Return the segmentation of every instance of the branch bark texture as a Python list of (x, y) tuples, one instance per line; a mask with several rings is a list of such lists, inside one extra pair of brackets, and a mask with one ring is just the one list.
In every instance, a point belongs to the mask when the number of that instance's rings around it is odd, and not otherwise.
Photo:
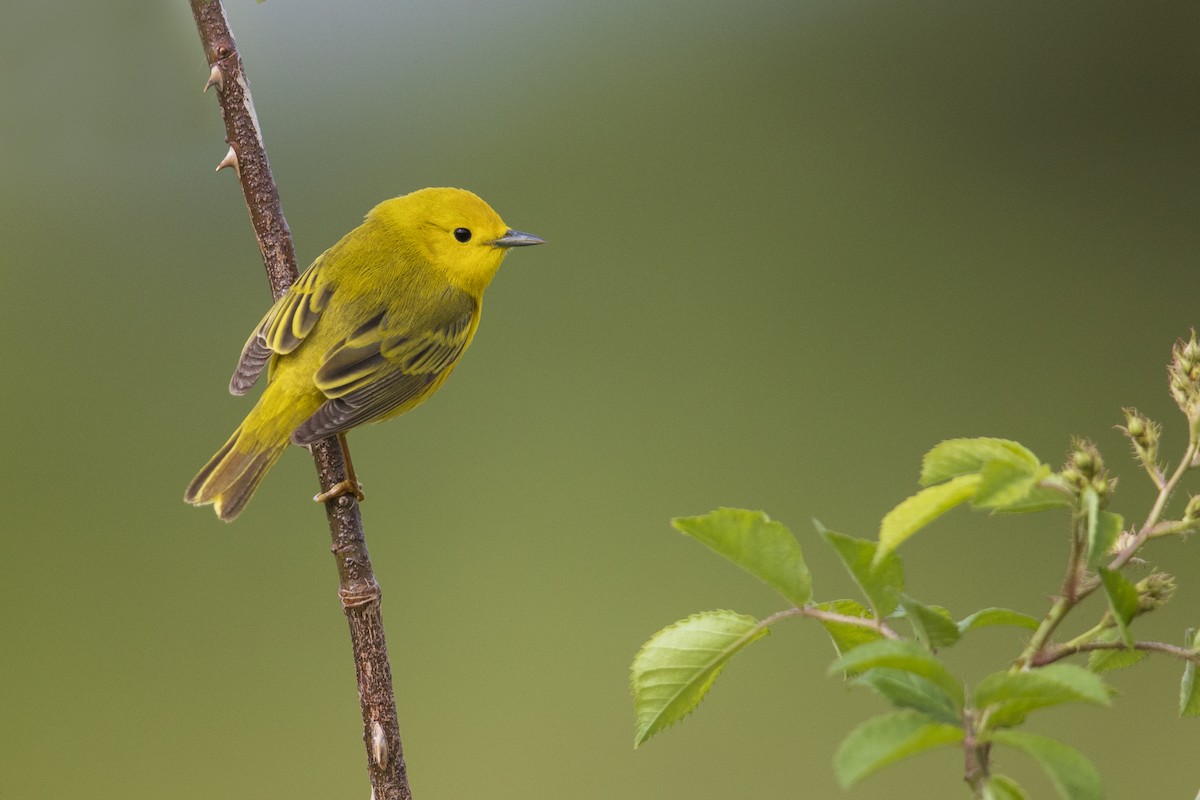
[[(339, 575), (339, 596), (349, 624), (362, 712), (369, 773), (374, 800), (411, 800), (402, 748), (381, 613), (381, 595), (368, 554), (359, 506), (353, 495), (342, 495), (325, 503), (334, 555)], [(273, 296), (278, 299), (298, 276), (293, 244), (267, 158), (244, 67), (220, 0), (189, 0), (211, 72), (207, 86), (216, 88), (230, 150), (220, 166), (236, 170), (258, 242)], [(322, 492), (347, 479), (345, 457), (336, 437), (311, 446)]]

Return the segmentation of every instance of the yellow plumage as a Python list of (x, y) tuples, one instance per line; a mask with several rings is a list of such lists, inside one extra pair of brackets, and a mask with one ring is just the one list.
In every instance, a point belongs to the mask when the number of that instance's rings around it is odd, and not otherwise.
[(362, 424), (397, 416), (423, 402), (445, 381), (474, 336), (479, 322), (483, 294), (510, 247), (542, 243), (538, 237), (510, 229), (482, 199), (462, 189), (427, 188), (376, 205), (362, 224), (319, 257), (265, 315), (243, 349), (229, 388), (234, 395), (247, 393), (265, 367), (269, 376), (262, 396), (238, 429), (189, 484), (184, 500), (197, 505), (212, 503), (219, 518), (232, 521), (244, 507), (265, 474), (290, 443), (306, 445)]

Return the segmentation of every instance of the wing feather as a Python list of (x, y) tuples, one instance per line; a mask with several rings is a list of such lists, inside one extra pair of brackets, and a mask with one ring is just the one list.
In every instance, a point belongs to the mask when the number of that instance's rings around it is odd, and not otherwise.
[(242, 395), (250, 390), (274, 354), (291, 353), (311, 331), (325, 306), (333, 290), (333, 286), (323, 278), (320, 268), (324, 256), (312, 264), (270, 309), (250, 336), (243, 348), (229, 386), (231, 394)]
[(299, 444), (308, 444), (364, 423), (376, 421), (417, 404), (436, 388), (457, 362), (469, 343), (478, 311), (478, 302), (464, 292), (443, 298), (434, 316), (421, 326), (394, 322), (385, 314), (379, 314), (329, 351), (313, 379), (329, 400), (293, 433), (292, 440)]

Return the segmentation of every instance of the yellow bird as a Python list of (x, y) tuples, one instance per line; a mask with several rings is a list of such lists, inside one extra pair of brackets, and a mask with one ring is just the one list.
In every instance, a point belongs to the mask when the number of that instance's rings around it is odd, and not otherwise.
[(472, 192), (452, 188), (428, 188), (382, 202), (366, 215), (365, 221), (319, 257), (264, 316), (244, 347), (228, 389), (235, 395), (246, 394), (267, 366), (267, 385), (259, 401), (223, 447), (206, 464), (187, 487), (184, 500), (195, 505), (212, 504), (219, 518), (230, 522), (242, 511), (262, 479), (290, 443), (308, 445), (360, 425), (394, 417), (419, 405), (441, 386), (466, 350), (478, 327), (484, 293), (510, 247), (542, 244), (540, 237), (508, 228), (492, 208)]

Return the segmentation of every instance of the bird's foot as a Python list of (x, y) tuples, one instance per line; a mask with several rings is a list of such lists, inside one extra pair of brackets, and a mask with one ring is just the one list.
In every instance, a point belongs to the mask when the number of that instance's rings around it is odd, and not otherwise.
[(356, 480), (348, 478), (331, 487), (331, 488), (314, 496), (313, 500), (318, 503), (326, 503), (339, 497), (351, 495), (355, 497), (357, 501), (361, 503), (365, 500), (362, 484)]

